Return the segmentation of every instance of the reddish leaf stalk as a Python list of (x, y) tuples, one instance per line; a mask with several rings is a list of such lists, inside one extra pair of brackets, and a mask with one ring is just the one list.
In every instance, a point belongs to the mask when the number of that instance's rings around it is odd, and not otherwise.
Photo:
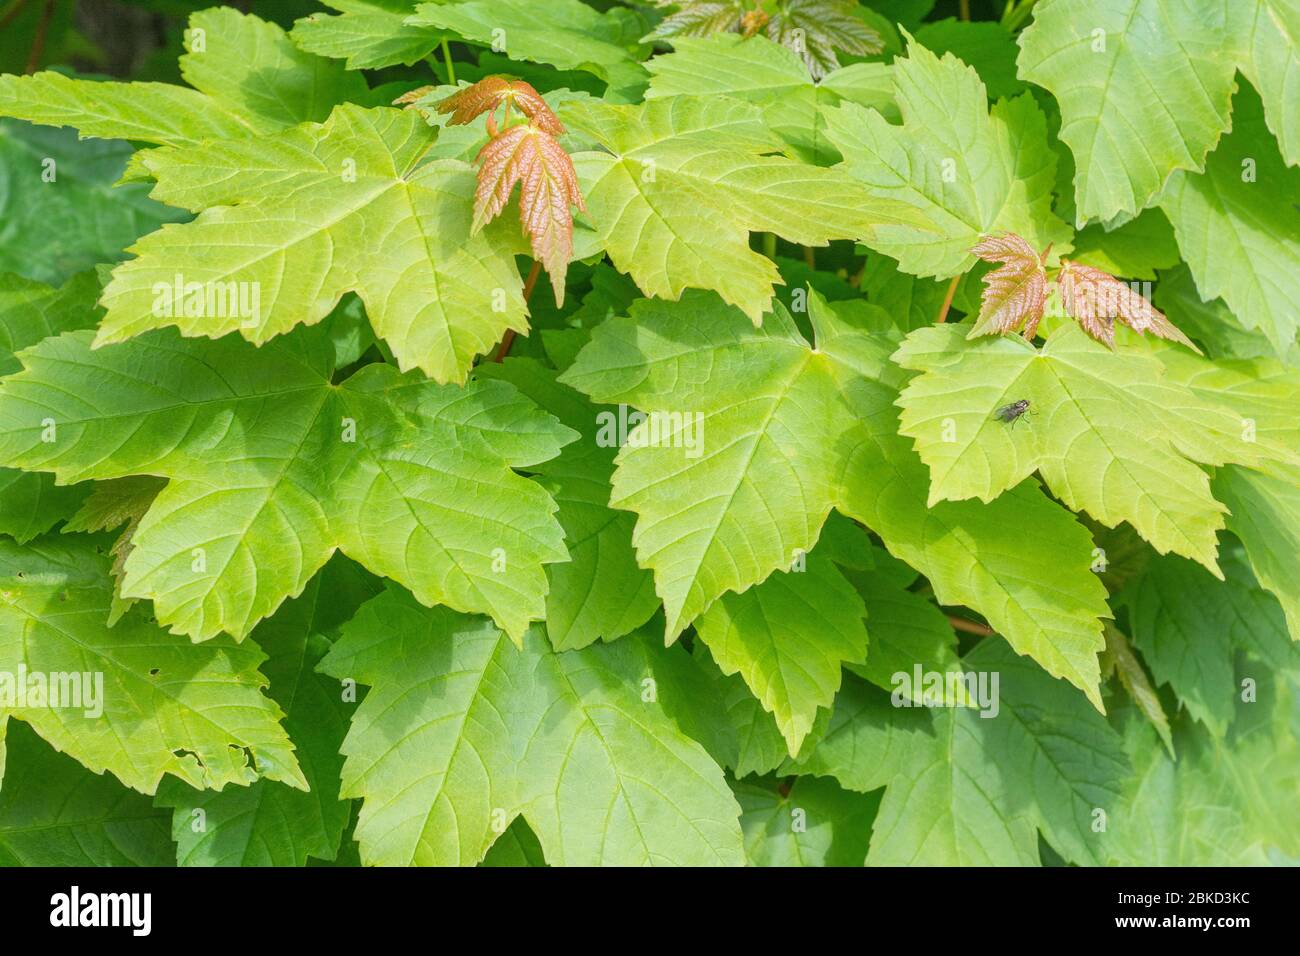
[(990, 636), (996, 633), (993, 629), (986, 625), (976, 622), (954, 615), (947, 615), (948, 621), (954, 630), (982, 636)]
[[(541, 264), (539, 260), (534, 260), (523, 289), (523, 297), (526, 304), (529, 300), (540, 274)], [(507, 356), (516, 337), (516, 332), (512, 329), (507, 329), (500, 345), (492, 361), (502, 363)]]
[(950, 283), (936, 320), (936, 324), (941, 324), (945, 322), (954, 297), (957, 286), (961, 277), (960, 274), (953, 277)]
[(29, 57), (24, 71), (28, 74), (34, 74), (39, 66), (41, 58), (44, 52), (50, 21), (54, 10), (54, 0), (45, 0)]

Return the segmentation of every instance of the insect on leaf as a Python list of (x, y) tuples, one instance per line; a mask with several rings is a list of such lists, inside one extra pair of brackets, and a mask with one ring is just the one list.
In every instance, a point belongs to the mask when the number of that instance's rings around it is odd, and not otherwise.
[(1062, 260), (1062, 267), (1057, 279), (1063, 304), (1068, 312), (1093, 339), (1114, 348), (1114, 323), (1116, 319), (1140, 333), (1149, 332), (1157, 337), (1182, 343), (1200, 355), (1200, 350), (1150, 302), (1130, 286), (1099, 269), (1068, 260)]
[(509, 128), (490, 140), (477, 155), (480, 166), (475, 201), (474, 231), (478, 230), (497, 216), (507, 203), (516, 183), (520, 183), (520, 219), (524, 232), (529, 236), (535, 258), (543, 264), (551, 278), (558, 306), (563, 303), (566, 269), (572, 254), (573, 220), (570, 205), (586, 210), (572, 161), (556, 139), (543, 128), (531, 123)]
[(1022, 329), (1026, 339), (1033, 339), (1044, 311), (1047, 284), (1044, 265), (1049, 247), (1040, 255), (1021, 237), (1013, 232), (999, 236), (984, 236), (970, 251), (985, 261), (1003, 263), (1000, 267), (985, 275), (979, 316), (968, 337), (1011, 332)]

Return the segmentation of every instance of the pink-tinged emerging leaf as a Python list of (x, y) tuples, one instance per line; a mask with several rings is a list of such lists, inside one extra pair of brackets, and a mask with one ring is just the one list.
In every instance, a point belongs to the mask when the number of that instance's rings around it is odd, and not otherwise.
[(1057, 280), (1063, 305), (1067, 311), (1091, 337), (1111, 347), (1114, 343), (1114, 323), (1117, 319), (1139, 333), (1149, 332), (1157, 337), (1181, 343), (1199, 354), (1200, 350), (1149, 301), (1129, 285), (1099, 269), (1063, 259)]
[(392, 105), (397, 106), (401, 106), (406, 109), (415, 109), (419, 101), (431, 93), (436, 87), (430, 85), (426, 85), (411, 90), (394, 99)]
[(1005, 334), (1022, 328), (1025, 339), (1034, 338), (1043, 314), (1046, 300), (1047, 279), (1044, 264), (1048, 250), (1039, 255), (1020, 235), (1008, 233), (1001, 236), (984, 236), (971, 252), (985, 261), (1003, 263), (1000, 267), (985, 275), (979, 317), (968, 338), (993, 334)]
[(474, 225), (475, 232), (496, 217), (507, 204), (516, 183), (520, 184), (520, 217), (524, 232), (529, 236), (534, 256), (550, 275), (558, 306), (563, 302), (567, 266), (572, 254), (573, 223), (570, 205), (586, 210), (571, 159), (550, 133), (532, 124), (522, 124), (504, 130), (485, 145), (477, 157), (480, 167), (476, 195)]
[(566, 129), (534, 87), (522, 80), (510, 81), (498, 76), (490, 76), (449, 96), (437, 105), (438, 113), (452, 114), (449, 125), (465, 125), (484, 113), (488, 113), (488, 132), (494, 137), (497, 133), (495, 115), (496, 109), (505, 103), (507, 117), (512, 104), (537, 127), (554, 136), (562, 135)]

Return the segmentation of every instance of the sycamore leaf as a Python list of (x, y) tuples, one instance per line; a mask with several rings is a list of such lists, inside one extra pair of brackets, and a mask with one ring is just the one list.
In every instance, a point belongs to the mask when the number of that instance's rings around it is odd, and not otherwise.
[(483, 867), (544, 867), (548, 866), (538, 839), (522, 817), (517, 817), (500, 837), (492, 844), (479, 865)]
[(832, 777), (846, 789), (864, 793), (884, 787), (899, 775), (916, 753), (934, 748), (934, 725), (924, 708), (895, 707), (886, 694), (851, 675), (846, 675), (843, 686), (837, 695), (825, 733), (794, 760), (788, 760), (779, 773)]
[(1229, 27), (1226, 36), (1239, 45), (1236, 52), (1238, 66), (1261, 96), (1268, 128), (1275, 135), (1280, 152), (1289, 166), (1300, 165), (1300, 119), (1295, 108), (1294, 85), (1300, 73), (1300, 8), (1294, 0), (1254, 0), (1254, 2), (1238, 2), (1228, 5)]
[[(888, 345), (810, 293), (818, 349), (812, 350), (782, 306), (757, 330), (715, 297), (692, 292), (679, 303), (645, 301), (633, 306), (631, 318), (603, 322), (562, 380), (601, 401), (630, 403), (648, 416), (618, 456), (610, 505), (638, 513), (633, 539), (641, 563), (654, 571), (657, 591), (665, 602), (667, 636), (672, 639), (727, 591), (742, 592), (810, 550), (833, 506), (879, 532), (889, 549), (929, 577), (940, 603), (975, 607), (1021, 651), (1089, 692), (1099, 704), (1096, 654), (1102, 646), (1100, 617), (1108, 614), (1101, 585), (1089, 570), (1092, 541), (1068, 512), (1046, 500), (1030, 483), (990, 506), (959, 503), (926, 507), (924, 467), (897, 431), (897, 371), (888, 360)], [(1026, 576), (1026, 566), (1044, 569)]]
[[(325, 120), (334, 104), (367, 98), (367, 87), (361, 75), (296, 48), (280, 27), (229, 7), (215, 7), (192, 14), (186, 34), (187, 51), (180, 59), (181, 74), (193, 88), (154, 82), (112, 83), (75, 79), (50, 71), (24, 77), (0, 76), (0, 114), (42, 124), (75, 126), (82, 136), (127, 139), (174, 146), (194, 146), (206, 141), (273, 132), (301, 122)], [(194, 46), (201, 35), (202, 49)]]
[(573, 434), (502, 382), (475, 382), (465, 388), (441, 386), (382, 364), (367, 366), (342, 384), (332, 384), (333, 347), (324, 334), (298, 334), (257, 349), (232, 336), (213, 343), (185, 340), (168, 331), (92, 352), (88, 332), (49, 339), (23, 355), (25, 370), (0, 384), (0, 457), (27, 469), (53, 471), (61, 482), (148, 474), (170, 479), (135, 531), (125, 568), (123, 596), (151, 599), (161, 623), (200, 641), (224, 631), (241, 638), (288, 597), (298, 594), (337, 548), (375, 572), (405, 583), (424, 601), (493, 614), (516, 640), (543, 611), (544, 564), (566, 558), (553, 500), (543, 489), (511, 471), (554, 457)]
[[(911, 332), (894, 358), (902, 367), (920, 372), (901, 393), (902, 434), (915, 439), (917, 451), (930, 468), (930, 503), (975, 497), (988, 502), (1037, 471), (1048, 486), (1069, 508), (1084, 510), (1108, 527), (1126, 520), (1161, 553), (1172, 551), (1198, 561), (1218, 574), (1216, 536), (1227, 508), (1213, 497), (1202, 463), (1216, 466), (1234, 462), (1256, 467), (1294, 460), (1293, 453), (1271, 443), (1244, 440), (1239, 415), (1164, 379), (1159, 361), (1133, 352), (1113, 353), (1092, 342), (1076, 326), (1065, 325), (1050, 336), (1041, 350), (1020, 339), (988, 338), (967, 342), (964, 328), (943, 326)], [(997, 414), (1001, 407), (1026, 400), (1031, 419), (1009, 423)], [(1150, 422), (1152, 429), (1135, 430), (1134, 421)]]
[(1240, 689), (1235, 678), (1234, 657), (1238, 650), (1246, 651), (1276, 669), (1294, 669), (1300, 659), (1291, 646), (1284, 617), (1274, 598), (1256, 587), (1247, 570), (1224, 563), (1234, 573), (1225, 581), (1216, 581), (1195, 565), (1170, 556), (1153, 560), (1143, 575), (1119, 596), (1128, 609), (1132, 637), (1158, 682), (1169, 685), (1194, 718), (1205, 724), (1214, 735), (1223, 738), (1240, 705)]
[(1117, 320), (1140, 334), (1150, 333), (1157, 337), (1178, 342), (1199, 353), (1199, 349), (1153, 305), (1130, 285), (1097, 268), (1062, 259), (1057, 281), (1063, 305), (1090, 337), (1113, 349), (1115, 324)]
[(186, 335), (218, 337), (234, 330), (258, 345), (303, 323), (314, 324), (329, 314), (346, 291), (359, 293), (376, 334), (388, 343), (403, 370), (418, 367), (440, 382), (463, 381), (475, 356), (489, 351), (507, 330), (526, 331), (525, 304), (509, 231), (472, 232), (471, 208), (476, 180), (471, 166), (451, 159), (420, 163), (438, 135), (419, 116), (401, 110), (340, 106), (325, 123), (301, 125), (272, 136), (214, 143), (191, 150), (153, 150), (142, 162), (158, 180), (154, 196), (201, 213), (193, 222), (164, 228), (131, 247), (137, 257), (117, 268), (101, 299), (107, 310), (97, 343), (120, 342), (147, 330), (174, 325)]
[(769, 38), (799, 52), (813, 80), (820, 80), (839, 67), (836, 50), (857, 56), (867, 56), (879, 53), (884, 49), (881, 36), (856, 15), (859, 5), (857, 0), (783, 0), (763, 27)]
[[(177, 862), (186, 866), (305, 866), (308, 859), (334, 860), (350, 815), (350, 805), (338, 797), (343, 759), (339, 753), (352, 709), (337, 682), (314, 672), (330, 645), (327, 638), (353, 616), (360, 605), (379, 591), (379, 585), (348, 560), (336, 557), (316, 576), (303, 594), (287, 604), (255, 630), (254, 640), (269, 656), (262, 669), (271, 682), (267, 694), (285, 710), (284, 726), (297, 746), (297, 756), (311, 790), (305, 792), (263, 779), (245, 788), (227, 788), (221, 792), (197, 791), (175, 781), (165, 781), (156, 802), (173, 809), (172, 833), (178, 845)], [(205, 826), (197, 832), (193, 826), (196, 809), (202, 809)]]
[(749, 9), (744, 0), (652, 0), (657, 6), (677, 9), (665, 16), (643, 40), (648, 40), (684, 37), (703, 37), (722, 32), (740, 32), (743, 28), (742, 21)]
[(167, 866), (175, 861), (165, 813), (153, 808), (148, 798), (126, 789), (110, 776), (92, 774), (69, 757), (53, 750), (22, 723), (0, 717), (0, 754), (7, 750), (7, 760), (0, 760), (0, 864), (9, 867), (66, 866)]
[(655, 57), (645, 64), (652, 77), (646, 100), (682, 95), (735, 97), (757, 105), (762, 111), (765, 123), (794, 149), (798, 156), (816, 165), (828, 165), (841, 159), (825, 136), (826, 122), (821, 110), (847, 100), (875, 108), (888, 115), (894, 108), (891, 66), (881, 63), (863, 63), (842, 67), (815, 84), (796, 53), (761, 36), (747, 39), (733, 33), (722, 33), (703, 38), (676, 37), (673, 41), (673, 52)]
[(1233, 128), (1206, 162), (1203, 173), (1181, 172), (1172, 175), (1158, 201), (1174, 228), (1180, 249), (1203, 299), (1222, 298), (1233, 316), (1246, 328), (1265, 333), (1280, 358), (1292, 350), (1300, 323), (1295, 305), (1300, 298), (1300, 219), (1295, 212), (1300, 199), (1300, 170), (1287, 167), (1266, 127), (1257, 95), (1244, 87), (1233, 100)]
[(510, 80), (497, 76), (490, 76), (447, 97), (438, 104), (437, 111), (442, 114), (451, 114), (448, 125), (465, 125), (484, 113), (489, 114), (488, 127), (490, 136), (496, 136), (495, 112), (502, 104), (506, 104), (506, 113), (512, 105), (532, 121), (532, 125), (553, 136), (565, 134), (565, 129), (541, 95), (527, 82), (520, 80)]
[(1233, 0), (1229, 3), (1197, 3), (1184, 0), (1056, 0), (1036, 7), (1032, 24), (1020, 35), (1020, 77), (1050, 90), (1061, 104), (1061, 138), (1075, 154), (1078, 225), (1090, 219), (1112, 220), (1119, 214), (1135, 214), (1150, 205), (1175, 171), (1203, 169), (1208, 154), (1231, 122), (1230, 100), (1238, 67), (1264, 93), (1270, 128), (1279, 131), (1288, 163), (1300, 162), (1300, 143), (1287, 90), (1300, 68), (1295, 45), (1300, 19), (1292, 0)]
[(1003, 334), (1023, 329), (1024, 338), (1030, 341), (1034, 338), (1045, 307), (1047, 291), (1045, 265), (1046, 253), (1039, 254), (1021, 237), (1012, 232), (999, 236), (984, 236), (971, 251), (986, 262), (1001, 262), (1001, 266), (983, 276), (984, 289), (981, 298), (981, 308), (977, 320), (969, 333), (968, 338), (989, 334)]
[(585, 101), (566, 104), (560, 112), (572, 127), (598, 141), (609, 152), (582, 152), (573, 157), (598, 237), (616, 267), (632, 276), (647, 295), (676, 300), (686, 288), (712, 289), (758, 322), (771, 303), (779, 273), (772, 261), (749, 248), (750, 231), (769, 231), (802, 245), (821, 246), (834, 239), (870, 237), (886, 223), (905, 224), (917, 231), (928, 228), (919, 215), (890, 199), (876, 199), (839, 169), (825, 169), (776, 155), (784, 144), (764, 123), (758, 107), (735, 99), (674, 96), (632, 107)]
[(975, 68), (986, 85), (990, 101), (1017, 96), (1025, 89), (1025, 83), (1017, 76), (1016, 61), (1018, 50), (1013, 34), (1002, 23), (990, 21), (965, 21), (952, 17), (927, 23), (915, 31), (917, 41), (938, 55), (951, 53)]
[[(92, 273), (81, 273), (57, 289), (14, 275), (0, 274), (0, 377), (22, 369), (17, 353), (50, 336), (76, 329), (93, 328), (99, 314), (94, 303), (100, 289)], [(85, 488), (57, 486), (51, 476), (0, 467), (0, 535), (9, 535), (22, 544), (51, 529), (59, 521), (71, 517), (85, 496)]]
[[(113, 594), (106, 559), (89, 536), (34, 541), (22, 548), (0, 539), (0, 673), (65, 674), (81, 677), (81, 698), (53, 707), (49, 697), (34, 698), (30, 679), (26, 698), (20, 698), (12, 678), (0, 688), (0, 715), (25, 720), (41, 737), (97, 774), (108, 770), (125, 784), (144, 793), (154, 794), (164, 774), (171, 774), (195, 787), (220, 789), (228, 784), (247, 785), (262, 777), (302, 789), (307, 786), (286, 733), (280, 725), (281, 709), (261, 693), (267, 682), (257, 669), (266, 657), (253, 643), (238, 646), (226, 638), (200, 645), (167, 633), (135, 609), (110, 630), (106, 623)], [(69, 685), (60, 680), (59, 692), (67, 695)]]
[(709, 293), (691, 292), (678, 303), (644, 299), (633, 306), (630, 317), (608, 320), (595, 330), (591, 341), (560, 379), (603, 403), (628, 403), (647, 414), (618, 455), (610, 504), (639, 515), (633, 539), (641, 565), (651, 568), (667, 614), (666, 636), (672, 640), (726, 591), (742, 592), (811, 549), (837, 495), (834, 481), (842, 467), (838, 438), (853, 426), (824, 358), (815, 355), (782, 305), (767, 316), (761, 328), (746, 327), (742, 314)]
[(343, 794), (364, 799), (357, 834), (365, 864), (471, 865), (480, 861), (507, 821), (521, 815), (538, 837), (547, 862), (553, 865), (738, 865), (742, 860), (739, 811), (718, 766), (666, 716), (658, 703), (641, 695), (642, 679), (652, 675), (654, 642), (627, 640), (560, 653), (549, 649), (544, 634), (532, 632), (519, 650), (485, 620), (423, 607), (393, 586), (363, 608), (320, 665), (326, 673), (371, 685), (344, 743)]
[(1174, 754), (1170, 725), (1159, 697), (1125, 635), (1108, 622), (1105, 630), (1107, 654), (1113, 662), (1115, 673), (1136, 707), (1146, 718), (1155, 729), (1170, 755)]
[(534, 258), (544, 266), (551, 279), (557, 307), (563, 306), (566, 270), (573, 253), (573, 221), (570, 206), (586, 211), (572, 160), (552, 134), (534, 121), (508, 128), (493, 136), (478, 154), (477, 161), (480, 165), (475, 201), (473, 231), (477, 231), (497, 216), (508, 202), (516, 183), (520, 184), (520, 218), (524, 233), (529, 236)]
[(1300, 642), (1300, 482), (1260, 474), (1237, 467), (1218, 469), (1214, 482), (1214, 491), (1231, 511), (1226, 525), (1242, 542), (1259, 582), (1276, 596), (1283, 606), (1292, 638)]
[(778, 786), (773, 781), (739, 782), (732, 785), (742, 809), (741, 825), (744, 832), (746, 860), (751, 866), (861, 866), (866, 857), (871, 826), (878, 802), (876, 797), (844, 790), (828, 778), (802, 777), (787, 786)]
[(119, 532), (110, 550), (112, 561), (110, 572), (115, 584), (113, 605), (108, 622), (111, 627), (134, 603), (134, 598), (124, 598), (121, 594), (126, 561), (131, 552), (133, 536), (157, 496), (166, 485), (164, 480), (150, 476), (133, 476), (97, 483), (80, 508), (64, 525), (63, 532)]
[(858, 423), (845, 473), (841, 509), (879, 535), (889, 552), (926, 576), (940, 606), (965, 605), (981, 613), (1018, 653), (1031, 655), (1049, 674), (1071, 681), (1100, 709), (1098, 654), (1104, 646), (1101, 618), (1110, 616), (1102, 584), (1091, 568), (1093, 541), (1072, 513), (1047, 498), (1031, 479), (986, 504), (972, 501), (927, 502), (927, 468), (900, 430), (897, 403), (904, 376), (889, 357), (893, 342), (863, 324), (856, 312), (839, 305), (828, 307), (815, 295), (810, 297), (810, 315), (817, 331), (818, 349), (830, 357), (842, 392)]
[(1113, 275), (1139, 280), (1153, 280), (1157, 278), (1157, 270), (1161, 270), (1161, 282), (1157, 287), (1157, 295), (1168, 283), (1167, 271), (1179, 265), (1181, 257), (1171, 224), (1159, 208), (1152, 207), (1145, 210), (1135, 218), (1108, 229), (1102, 223), (1093, 223), (1075, 235), (1073, 261), (1101, 269)]
[(838, 68), (837, 49), (859, 57), (880, 53), (883, 47), (880, 35), (855, 14), (859, 6), (855, 0), (781, 0), (771, 11), (750, 7), (742, 0), (656, 0), (658, 6), (678, 8), (659, 23), (645, 40), (685, 37), (703, 37), (721, 32), (740, 33), (747, 39), (762, 31), (768, 39), (789, 49), (799, 56), (804, 69), (817, 82)]
[(1048, 144), (1045, 118), (1030, 94), (1001, 101), (989, 111), (986, 90), (975, 71), (948, 53), (939, 58), (919, 44), (910, 41), (907, 57), (894, 60), (893, 73), (903, 126), (891, 125), (882, 115), (851, 103), (826, 111), (828, 137), (844, 156), (846, 171), (863, 184), (872, 196), (912, 206), (931, 227), (923, 230), (909, 223), (882, 225), (864, 244), (897, 259), (903, 271), (919, 276), (947, 277), (966, 271), (974, 261), (970, 250), (983, 235), (1013, 231), (1038, 250), (1052, 243), (1060, 252), (1069, 250), (1070, 229), (1051, 212), (1057, 158)]
[(1011, 652), (1005, 643), (989, 638), (964, 658), (969, 675), (1000, 679), (995, 704), (983, 710), (951, 706), (936, 711), (934, 747), (913, 752), (887, 788), (873, 830), (868, 865), (1037, 864), (1037, 829), (1068, 862), (1096, 865), (1103, 859), (1100, 838), (1093, 825), (1096, 808), (1114, 813), (1129, 768), (1119, 736), (1082, 696)]
[[(185, 214), (148, 199), (145, 185), (131, 184), (110, 188), (120, 177), (132, 151), (127, 143), (80, 141), (71, 129), (48, 129), (8, 120), (0, 120), (0, 274), (11, 272), (57, 286), (96, 264), (120, 260), (124, 248), (141, 235), (168, 221), (186, 218)], [(68, 222), (78, 222), (78, 229), (64, 228)]]
[(601, 12), (578, 0), (546, 0), (545, 4), (531, 0), (462, 0), (456, 3), (421, 3), (406, 25), (450, 31), (469, 43), (488, 47), (511, 58), (549, 64), (561, 70), (589, 71), (607, 82), (612, 90), (624, 90), (644, 84), (644, 71), (639, 62), (642, 49), (637, 41), (642, 22), (632, 11), (618, 7)]
[(405, 23), (417, 5), (416, 0), (323, 0), (324, 5), (340, 12), (336, 14), (314, 13), (296, 22), (289, 36), (300, 49), (323, 57), (344, 58), (348, 70), (376, 69), (401, 64), (412, 65), (426, 58), (445, 36), (445, 31)]
[(1105, 864), (1125, 866), (1186, 866), (1275, 865), (1281, 860), (1300, 858), (1300, 827), (1291, 809), (1300, 791), (1300, 756), (1294, 706), (1296, 683), (1263, 679), (1258, 703), (1243, 709), (1243, 717), (1258, 711), (1256, 719), (1239, 721), (1228, 739), (1181, 734), (1176, 762), (1162, 748), (1148, 724), (1131, 716), (1125, 723), (1125, 747), (1134, 768), (1102, 841)]
[(863, 622), (867, 612), (863, 601), (829, 558), (815, 551), (789, 571), (778, 572), (741, 594), (724, 594), (696, 622), (697, 633), (724, 674), (739, 673), (765, 708), (773, 713), (792, 756), (797, 755), (816, 718), (818, 708), (829, 708), (840, 685), (842, 664), (860, 664), (867, 658), (868, 632)]
[[(1174, 269), (1162, 271), (1152, 301), (1206, 350), (1207, 354), (1216, 359), (1249, 359), (1276, 355), (1276, 348), (1261, 330), (1246, 330), (1219, 299), (1204, 301), (1196, 287), (1194, 278), (1185, 263), (1180, 262)], [(1289, 353), (1288, 359), (1292, 365), (1300, 365), (1300, 342)]]
[(1058, 0), (1036, 9), (1032, 24), (1020, 34), (1020, 76), (1053, 92), (1060, 105), (1062, 117), (1060, 136), (1074, 154), (1077, 219), (1080, 226), (1090, 219), (1110, 220), (1122, 213), (1134, 214), (1149, 205), (1173, 170), (1201, 168), (1207, 154), (1229, 124), (1229, 100), (1233, 86), (1233, 66), (1224, 49), (1228, 33), (1223, 4), (1201, 4), (1167, 0)]
[[(866, 608), (870, 631), (870, 649), (865, 664), (847, 664), (846, 668), (882, 688), (891, 691), (898, 688), (897, 673), (913, 674), (918, 664), (924, 672), (946, 672), (960, 670), (956, 634), (944, 613), (930, 600), (906, 588), (916, 577), (916, 572), (878, 548), (871, 548), (877, 562), (873, 568), (861, 570), (846, 569), (844, 573), (860, 594)], [(913, 682), (910, 688), (914, 699), (920, 700), (922, 689)]]
[(547, 566), (546, 630), (555, 650), (579, 649), (597, 640), (612, 641), (636, 630), (650, 619), (659, 606), (651, 574), (637, 565), (632, 547), (633, 515), (609, 507), (610, 479), (618, 446), (618, 409), (598, 409), (577, 392), (556, 382), (556, 373), (528, 358), (511, 358), (504, 363), (485, 363), (475, 374), (480, 378), (503, 379), (580, 436), (552, 459), (531, 469), (559, 506), (556, 518), (563, 529), (570, 560)]
[[(699, 742), (718, 764), (731, 771), (735, 778), (774, 772), (789, 758), (787, 746), (771, 713), (766, 711), (739, 675), (725, 676), (711, 658), (707, 647), (698, 640), (690, 652), (679, 644), (655, 656), (655, 671), (658, 696), (666, 712), (688, 736)], [(825, 732), (831, 715), (829, 710), (823, 709), (818, 712), (815, 726), (804, 742), (805, 750)], [(663, 631), (659, 622), (652, 620), (637, 639), (652, 641)]]
[(969, 707), (945, 707), (934, 710), (893, 705), (884, 692), (848, 678), (836, 704), (829, 730), (810, 752), (781, 771), (835, 777), (842, 787), (863, 792), (887, 787), (873, 829), (868, 865), (1037, 865), (1037, 829), (1053, 847), (1074, 863), (1097, 863), (1101, 850), (1092, 827), (1094, 808), (1114, 809), (1127, 769), (1120, 738), (1080, 695), (1012, 653), (1006, 644), (991, 637), (965, 657), (967, 679), (999, 683), (983, 711)]

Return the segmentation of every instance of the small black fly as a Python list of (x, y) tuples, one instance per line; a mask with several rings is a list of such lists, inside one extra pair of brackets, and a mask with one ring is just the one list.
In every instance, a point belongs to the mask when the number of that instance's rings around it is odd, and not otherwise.
[(1022, 399), (998, 408), (994, 417), (1006, 423), (1014, 423), (1029, 413), (1030, 403), (1028, 399)]

